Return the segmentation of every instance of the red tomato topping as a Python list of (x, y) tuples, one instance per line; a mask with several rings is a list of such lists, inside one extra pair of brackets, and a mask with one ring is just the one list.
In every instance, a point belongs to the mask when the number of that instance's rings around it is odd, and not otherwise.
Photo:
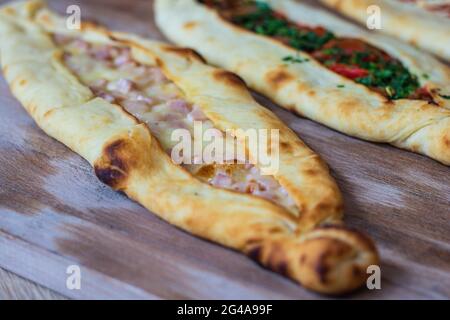
[(339, 39), (335, 39), (328, 42), (324, 47), (324, 49), (336, 47), (343, 49), (346, 54), (351, 54), (354, 52), (363, 52), (367, 51), (368, 47), (366, 43), (357, 39), (349, 38), (343, 38)]
[(431, 94), (426, 86), (419, 88), (411, 95), (411, 98), (423, 100), (428, 100), (426, 101), (432, 102), (433, 100), (433, 98)]
[(353, 79), (364, 77), (368, 75), (369, 73), (368, 71), (357, 66), (351, 66), (337, 63), (332, 65), (329, 68), (333, 71), (339, 74), (348, 78)]
[(319, 36), (324, 36), (327, 32), (327, 30), (325, 28), (321, 27), (317, 27), (312, 30)]

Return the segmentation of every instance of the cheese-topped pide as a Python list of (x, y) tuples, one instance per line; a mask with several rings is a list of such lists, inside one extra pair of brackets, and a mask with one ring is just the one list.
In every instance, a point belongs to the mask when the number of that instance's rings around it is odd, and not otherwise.
[(397, 40), (378, 34), (370, 33), (325, 12), (291, 0), (244, 1), (226, 0), (211, 1), (207, 0), (156, 0), (155, 5), (156, 19), (161, 30), (168, 38), (179, 44), (191, 47), (198, 51), (211, 63), (225, 68), (240, 75), (249, 86), (270, 98), (285, 108), (347, 134), (375, 142), (389, 143), (398, 147), (424, 154), (445, 164), (450, 164), (450, 69), (433, 57)]
[[(56, 44), (64, 51), (64, 62), (83, 83), (90, 88), (95, 95), (113, 103), (118, 104), (141, 121), (147, 124), (150, 130), (160, 143), (162, 148), (170, 155), (177, 141), (172, 138), (172, 132), (177, 129), (187, 129), (191, 134), (194, 138), (194, 122), (200, 122), (204, 130), (215, 127), (213, 122), (202, 112), (201, 108), (188, 102), (183, 92), (171, 81), (167, 78), (159, 67), (143, 65), (134, 60), (129, 47), (120, 47), (109, 44), (97, 44), (62, 35), (56, 34), (53, 39)], [(230, 164), (222, 163), (201, 163), (196, 165), (193, 158), (191, 162), (182, 165), (197, 178), (214, 186), (259, 196), (273, 201), (294, 212), (298, 212), (298, 208), (287, 192), (272, 176), (262, 175), (259, 169), (250, 163), (243, 164), (235, 163)]]
[[(342, 225), (343, 208), (341, 195), (324, 162), (272, 113), (255, 102), (240, 78), (227, 71), (208, 66), (194, 51), (140, 38), (134, 35), (114, 32), (90, 23), (83, 23), (80, 30), (68, 30), (64, 19), (54, 14), (40, 1), (26, 1), (0, 8), (0, 54), (3, 73), (13, 93), (43, 130), (85, 158), (94, 168), (99, 179), (116, 190), (122, 191), (165, 220), (191, 233), (243, 252), (264, 266), (319, 292), (336, 294), (351, 291), (365, 283), (367, 267), (378, 263), (378, 254), (372, 242), (364, 236)], [(192, 131), (196, 122), (224, 133), (231, 129), (276, 129), (279, 133), (279, 169), (271, 175), (264, 175), (262, 163), (257, 162), (239, 163), (232, 158), (230, 163), (176, 164), (170, 156), (174, 146), (170, 133), (177, 129)], [(239, 142), (246, 138), (241, 131), (235, 130), (234, 141)], [(248, 148), (249, 159), (257, 159), (252, 148)]]

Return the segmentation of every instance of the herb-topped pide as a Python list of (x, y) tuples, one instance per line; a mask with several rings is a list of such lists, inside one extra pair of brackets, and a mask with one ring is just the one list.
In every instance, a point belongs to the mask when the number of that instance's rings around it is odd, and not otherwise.
[[(258, 34), (271, 37), (297, 50), (306, 52), (329, 69), (345, 77), (368, 87), (393, 100), (400, 99), (416, 99), (434, 101), (428, 90), (420, 85), (417, 76), (412, 74), (400, 61), (390, 56), (385, 52), (358, 39), (338, 37), (332, 32), (322, 27), (311, 27), (289, 21), (284, 15), (272, 10), (268, 4), (257, 1), (215, 0), (199, 0), (204, 4), (218, 10), (223, 17), (234, 24)], [(292, 57), (282, 57), (283, 62), (296, 63), (303, 63), (309, 60)]]

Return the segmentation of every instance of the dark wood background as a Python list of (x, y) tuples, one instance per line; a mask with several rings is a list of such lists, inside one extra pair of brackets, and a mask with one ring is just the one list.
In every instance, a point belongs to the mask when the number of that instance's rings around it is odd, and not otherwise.
[[(197, 238), (175, 228), (125, 197), (113, 191), (99, 182), (86, 162), (61, 144), (46, 136), (35, 124), (9, 92), (4, 80), (0, 79), (0, 267), (11, 273), (0, 273), (0, 282), (8, 281), (10, 287), (0, 284), (0, 290), (7, 290), (12, 286), (30, 286), (29, 282), (11, 277), (12, 272), (59, 294), (44, 294), (43, 297), (100, 298), (177, 298), (237, 299), (244, 298), (287, 299), (319, 299), (324, 297), (307, 291), (290, 281), (261, 268), (242, 255), (212, 243)], [(258, 100), (277, 114), (307, 143), (327, 161), (344, 194), (346, 205), (346, 223), (370, 235), (377, 243), (382, 259), (382, 289), (373, 291), (364, 289), (345, 298), (406, 298), (450, 298), (450, 183), (449, 168), (425, 157), (383, 145), (379, 145), (354, 139), (287, 112), (258, 96)], [(63, 13), (67, 5), (77, 3), (81, 5), (83, 18), (97, 21), (114, 29), (134, 32), (147, 37), (163, 39), (152, 21), (152, 1), (137, 0), (129, 1), (110, 0), (82, 1), (50, 1), (53, 8)], [(70, 265), (80, 265), (82, 274), (81, 290), (67, 290), (66, 285), (66, 268)], [(11, 290), (17, 297), (17, 288)], [(37, 296), (24, 294), (24, 298)]]

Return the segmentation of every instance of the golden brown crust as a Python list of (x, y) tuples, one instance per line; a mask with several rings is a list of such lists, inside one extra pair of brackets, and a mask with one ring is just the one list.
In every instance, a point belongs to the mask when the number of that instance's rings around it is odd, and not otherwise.
[(414, 45), (418, 46), (435, 54), (445, 59), (450, 60), (450, 19), (425, 10), (411, 4), (403, 3), (397, 0), (319, 0), (334, 9), (366, 25), (368, 16), (367, 9), (370, 6), (376, 5), (381, 9), (382, 19), (382, 28), (380, 31), (400, 38)]
[[(262, 264), (295, 280), (314, 290), (326, 293), (342, 293), (361, 285), (366, 277), (352, 271), (378, 263), (378, 253), (353, 231), (341, 228), (338, 232), (319, 227), (324, 221), (339, 223), (342, 216), (342, 201), (340, 193), (326, 166), (321, 159), (302, 142), (296, 135), (268, 110), (258, 105), (247, 90), (242, 80), (228, 72), (207, 66), (197, 54), (190, 50), (177, 48), (128, 34), (110, 32), (91, 23), (83, 25), (80, 31), (68, 31), (61, 19), (46, 9), (40, 0), (13, 4), (0, 10), (0, 37), (5, 40), (0, 43), (2, 68), (13, 93), (45, 132), (66, 145), (89, 161), (101, 181), (126, 194), (169, 222), (196, 235), (249, 254)], [(280, 170), (274, 176), (283, 185), (300, 208), (298, 216), (268, 200), (213, 187), (195, 178), (181, 167), (174, 164), (150, 132), (149, 128), (119, 106), (97, 97), (66, 68), (62, 61), (62, 50), (53, 43), (49, 34), (54, 32), (71, 34), (88, 41), (130, 47), (134, 58), (141, 63), (161, 66), (165, 75), (183, 91), (189, 101), (198, 105), (218, 129), (249, 128), (279, 129), (283, 151), (280, 155)], [(312, 239), (318, 235), (322, 240)]]
[(196, 59), (200, 61), (201, 62), (206, 63), (206, 62), (201, 55), (200, 55), (195, 51), (191, 49), (187, 48), (183, 48), (170, 46), (167, 46), (162, 49), (165, 51), (171, 53), (175, 53), (181, 56), (182, 57), (189, 59)]
[[(383, 50), (403, 63), (411, 72), (419, 77), (420, 84), (430, 90), (436, 103), (431, 105), (428, 101), (404, 99), (391, 101), (379, 93), (329, 70), (306, 53), (300, 52), (274, 39), (256, 34), (233, 25), (221, 17), (218, 13), (194, 0), (157, 0), (155, 4), (156, 20), (164, 34), (176, 43), (194, 48), (211, 63), (222, 67), (240, 75), (249, 86), (265, 95), (287, 109), (347, 134), (371, 141), (386, 143), (429, 156), (445, 164), (450, 166), (450, 150), (445, 142), (450, 133), (450, 100), (443, 98), (450, 94), (450, 69), (431, 56), (420, 52), (412, 47), (396, 40), (382, 35), (369, 33), (332, 15), (292, 0), (267, 0), (274, 8), (287, 16), (291, 20), (314, 26), (320, 25), (333, 31), (338, 36), (361, 39)], [(293, 64), (283, 63), (283, 57), (295, 55), (309, 59), (309, 63)], [(187, 23), (193, 24), (192, 28), (182, 28)]]

